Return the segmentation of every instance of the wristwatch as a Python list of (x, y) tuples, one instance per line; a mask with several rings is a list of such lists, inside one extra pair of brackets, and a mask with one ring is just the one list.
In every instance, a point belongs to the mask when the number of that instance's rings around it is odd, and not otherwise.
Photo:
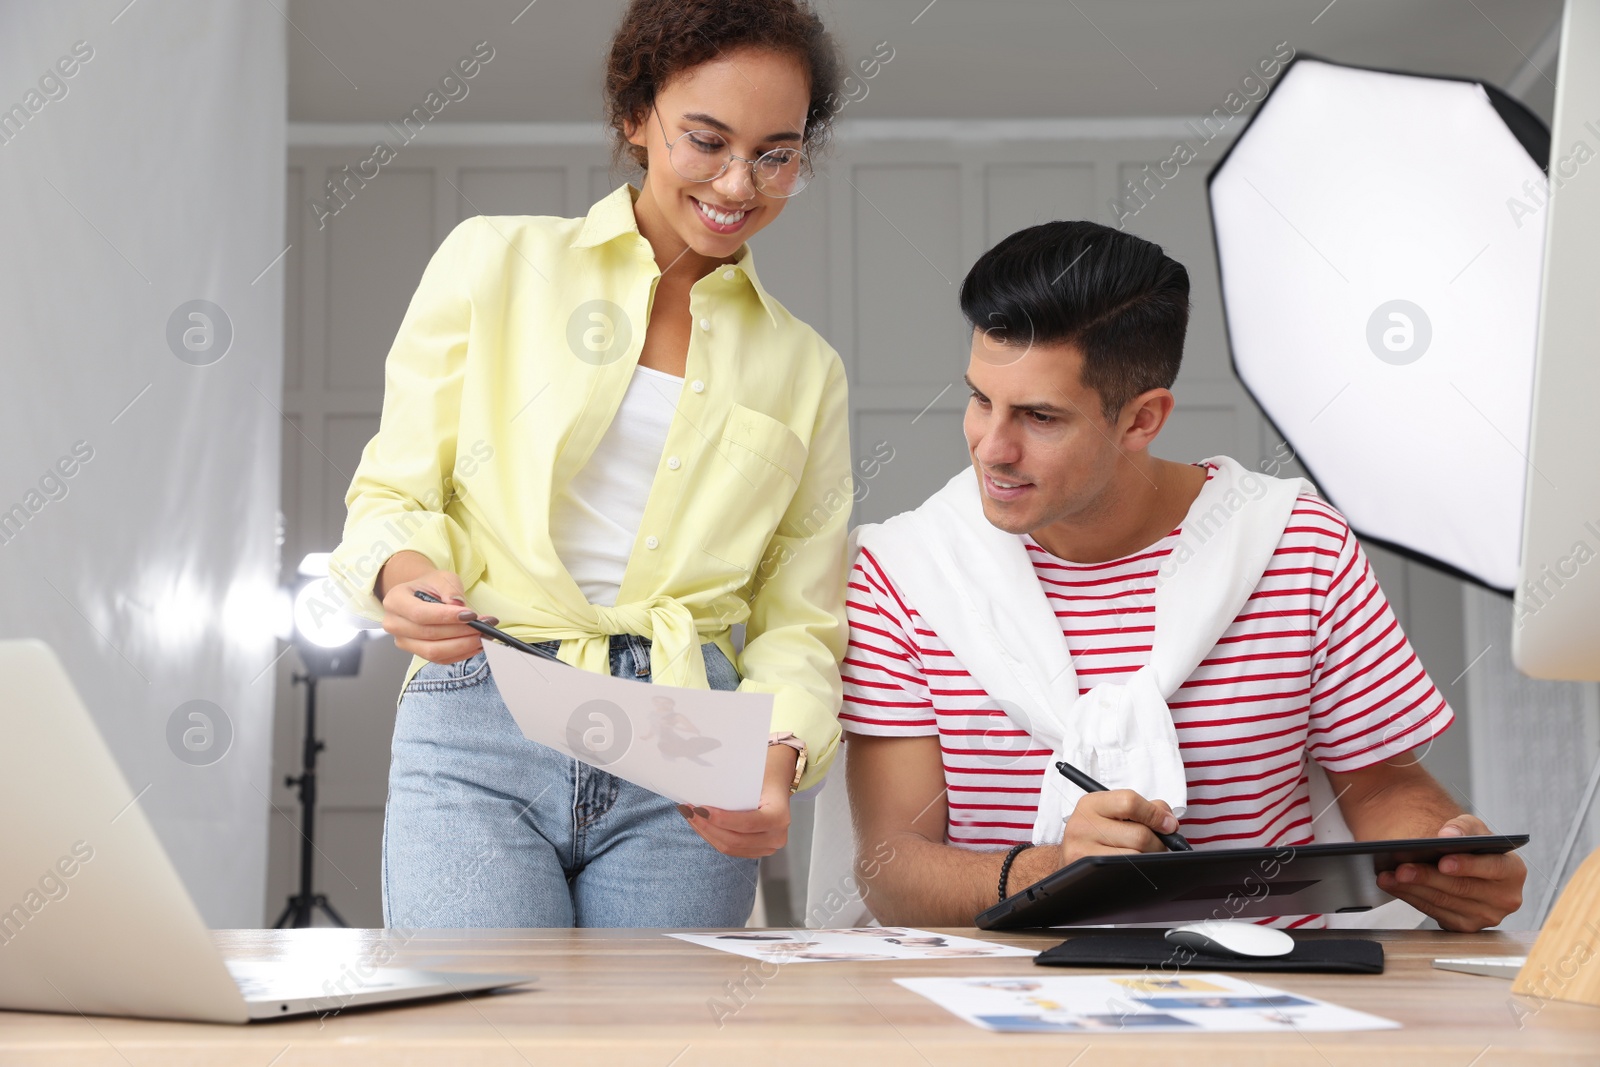
[(769, 746), (782, 744), (792, 748), (797, 752), (796, 768), (790, 788), (791, 795), (796, 792), (803, 777), (807, 766), (807, 749), (804, 741), (791, 732), (774, 732), (769, 735)]

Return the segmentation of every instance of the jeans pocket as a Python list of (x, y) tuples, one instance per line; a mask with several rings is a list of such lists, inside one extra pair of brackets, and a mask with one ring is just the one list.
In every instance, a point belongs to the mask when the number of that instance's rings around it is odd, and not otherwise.
[(406, 692), (433, 692), (463, 689), (479, 685), (490, 679), (490, 670), (485, 653), (481, 652), (455, 663), (443, 664), (428, 662), (419, 669), (406, 688)]

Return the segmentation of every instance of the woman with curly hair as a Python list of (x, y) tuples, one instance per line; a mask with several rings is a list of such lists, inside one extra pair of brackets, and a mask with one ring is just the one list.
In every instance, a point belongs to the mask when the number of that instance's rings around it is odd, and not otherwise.
[[(743, 926), (752, 908), (759, 859), (785, 844), (791, 792), (818, 782), (837, 749), (848, 521), (852, 494), (844, 371), (838, 353), (762, 288), (747, 242), (804, 190), (827, 136), (841, 73), (832, 41), (805, 0), (632, 0), (612, 40), (604, 88), (617, 153), (644, 169), (640, 185), (623, 184), (578, 219), (476, 216), (455, 227), (429, 262), (388, 357), (383, 417), (347, 493), (348, 520), (330, 569), (355, 610), (377, 620), (414, 659), (403, 684), (394, 736), (383, 845), (384, 919), (388, 927)], [(582, 669), (664, 684), (773, 694), (772, 731), (759, 807), (745, 812), (679, 805), (604, 771), (605, 753), (581, 762), (524, 738), (503, 705), (471, 621), (482, 618)], [(595, 742), (625, 744), (629, 724), (608, 723)], [(550, 707), (549, 715), (572, 726), (579, 709)], [(736, 654), (729, 627), (743, 623), (747, 641)]]

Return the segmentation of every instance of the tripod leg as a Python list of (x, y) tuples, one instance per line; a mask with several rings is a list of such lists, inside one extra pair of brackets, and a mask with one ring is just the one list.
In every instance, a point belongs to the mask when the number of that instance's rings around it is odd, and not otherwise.
[(290, 899), (278, 921), (275, 928), (288, 928), (292, 929), (308, 927), (312, 925), (313, 912), (313, 903), (311, 898), (300, 895), (296, 895)]
[(333, 908), (325, 896), (319, 895), (315, 898), (314, 904), (324, 912), (332, 921), (336, 926), (348, 928), (349, 924), (345, 922)]

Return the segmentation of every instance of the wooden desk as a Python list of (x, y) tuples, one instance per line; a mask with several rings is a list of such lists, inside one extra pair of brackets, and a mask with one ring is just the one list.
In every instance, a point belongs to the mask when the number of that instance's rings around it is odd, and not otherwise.
[[(889, 963), (806, 963), (780, 969), (644, 931), (429, 931), (389, 944), (396, 963), (458, 970), (536, 974), (539, 980), (524, 991), (237, 1027), (0, 1012), (0, 1064), (136, 1067), (201, 1064), (228, 1067), (318, 1067), (335, 1064), (551, 1065), (685, 1067), (703, 1064), (906, 1067), (1044, 1064), (1085, 1067), (1142, 1063), (1372, 1067), (1393, 1063), (1445, 1067), (1544, 1064), (1600, 1065), (1600, 1010), (1560, 1002), (1524, 1003), (1520, 1029), (1506, 980), (1433, 970), (1434, 956), (1525, 954), (1533, 935), (1382, 931), (1388, 964), (1383, 976), (1259, 974), (1253, 980), (1401, 1021), (1401, 1030), (1349, 1033), (1190, 1036), (1122, 1034), (1092, 1036), (994, 1034), (977, 1029), (893, 983), (895, 976), (1035, 973), (1027, 958)], [(336, 975), (339, 957), (357, 958), (385, 943), (383, 931), (220, 931), (216, 941), (230, 958), (273, 958), (304, 950), (319, 952)], [(709, 1005), (743, 985), (742, 1004), (718, 1026)], [(1042, 949), (1060, 938), (951, 931)]]

